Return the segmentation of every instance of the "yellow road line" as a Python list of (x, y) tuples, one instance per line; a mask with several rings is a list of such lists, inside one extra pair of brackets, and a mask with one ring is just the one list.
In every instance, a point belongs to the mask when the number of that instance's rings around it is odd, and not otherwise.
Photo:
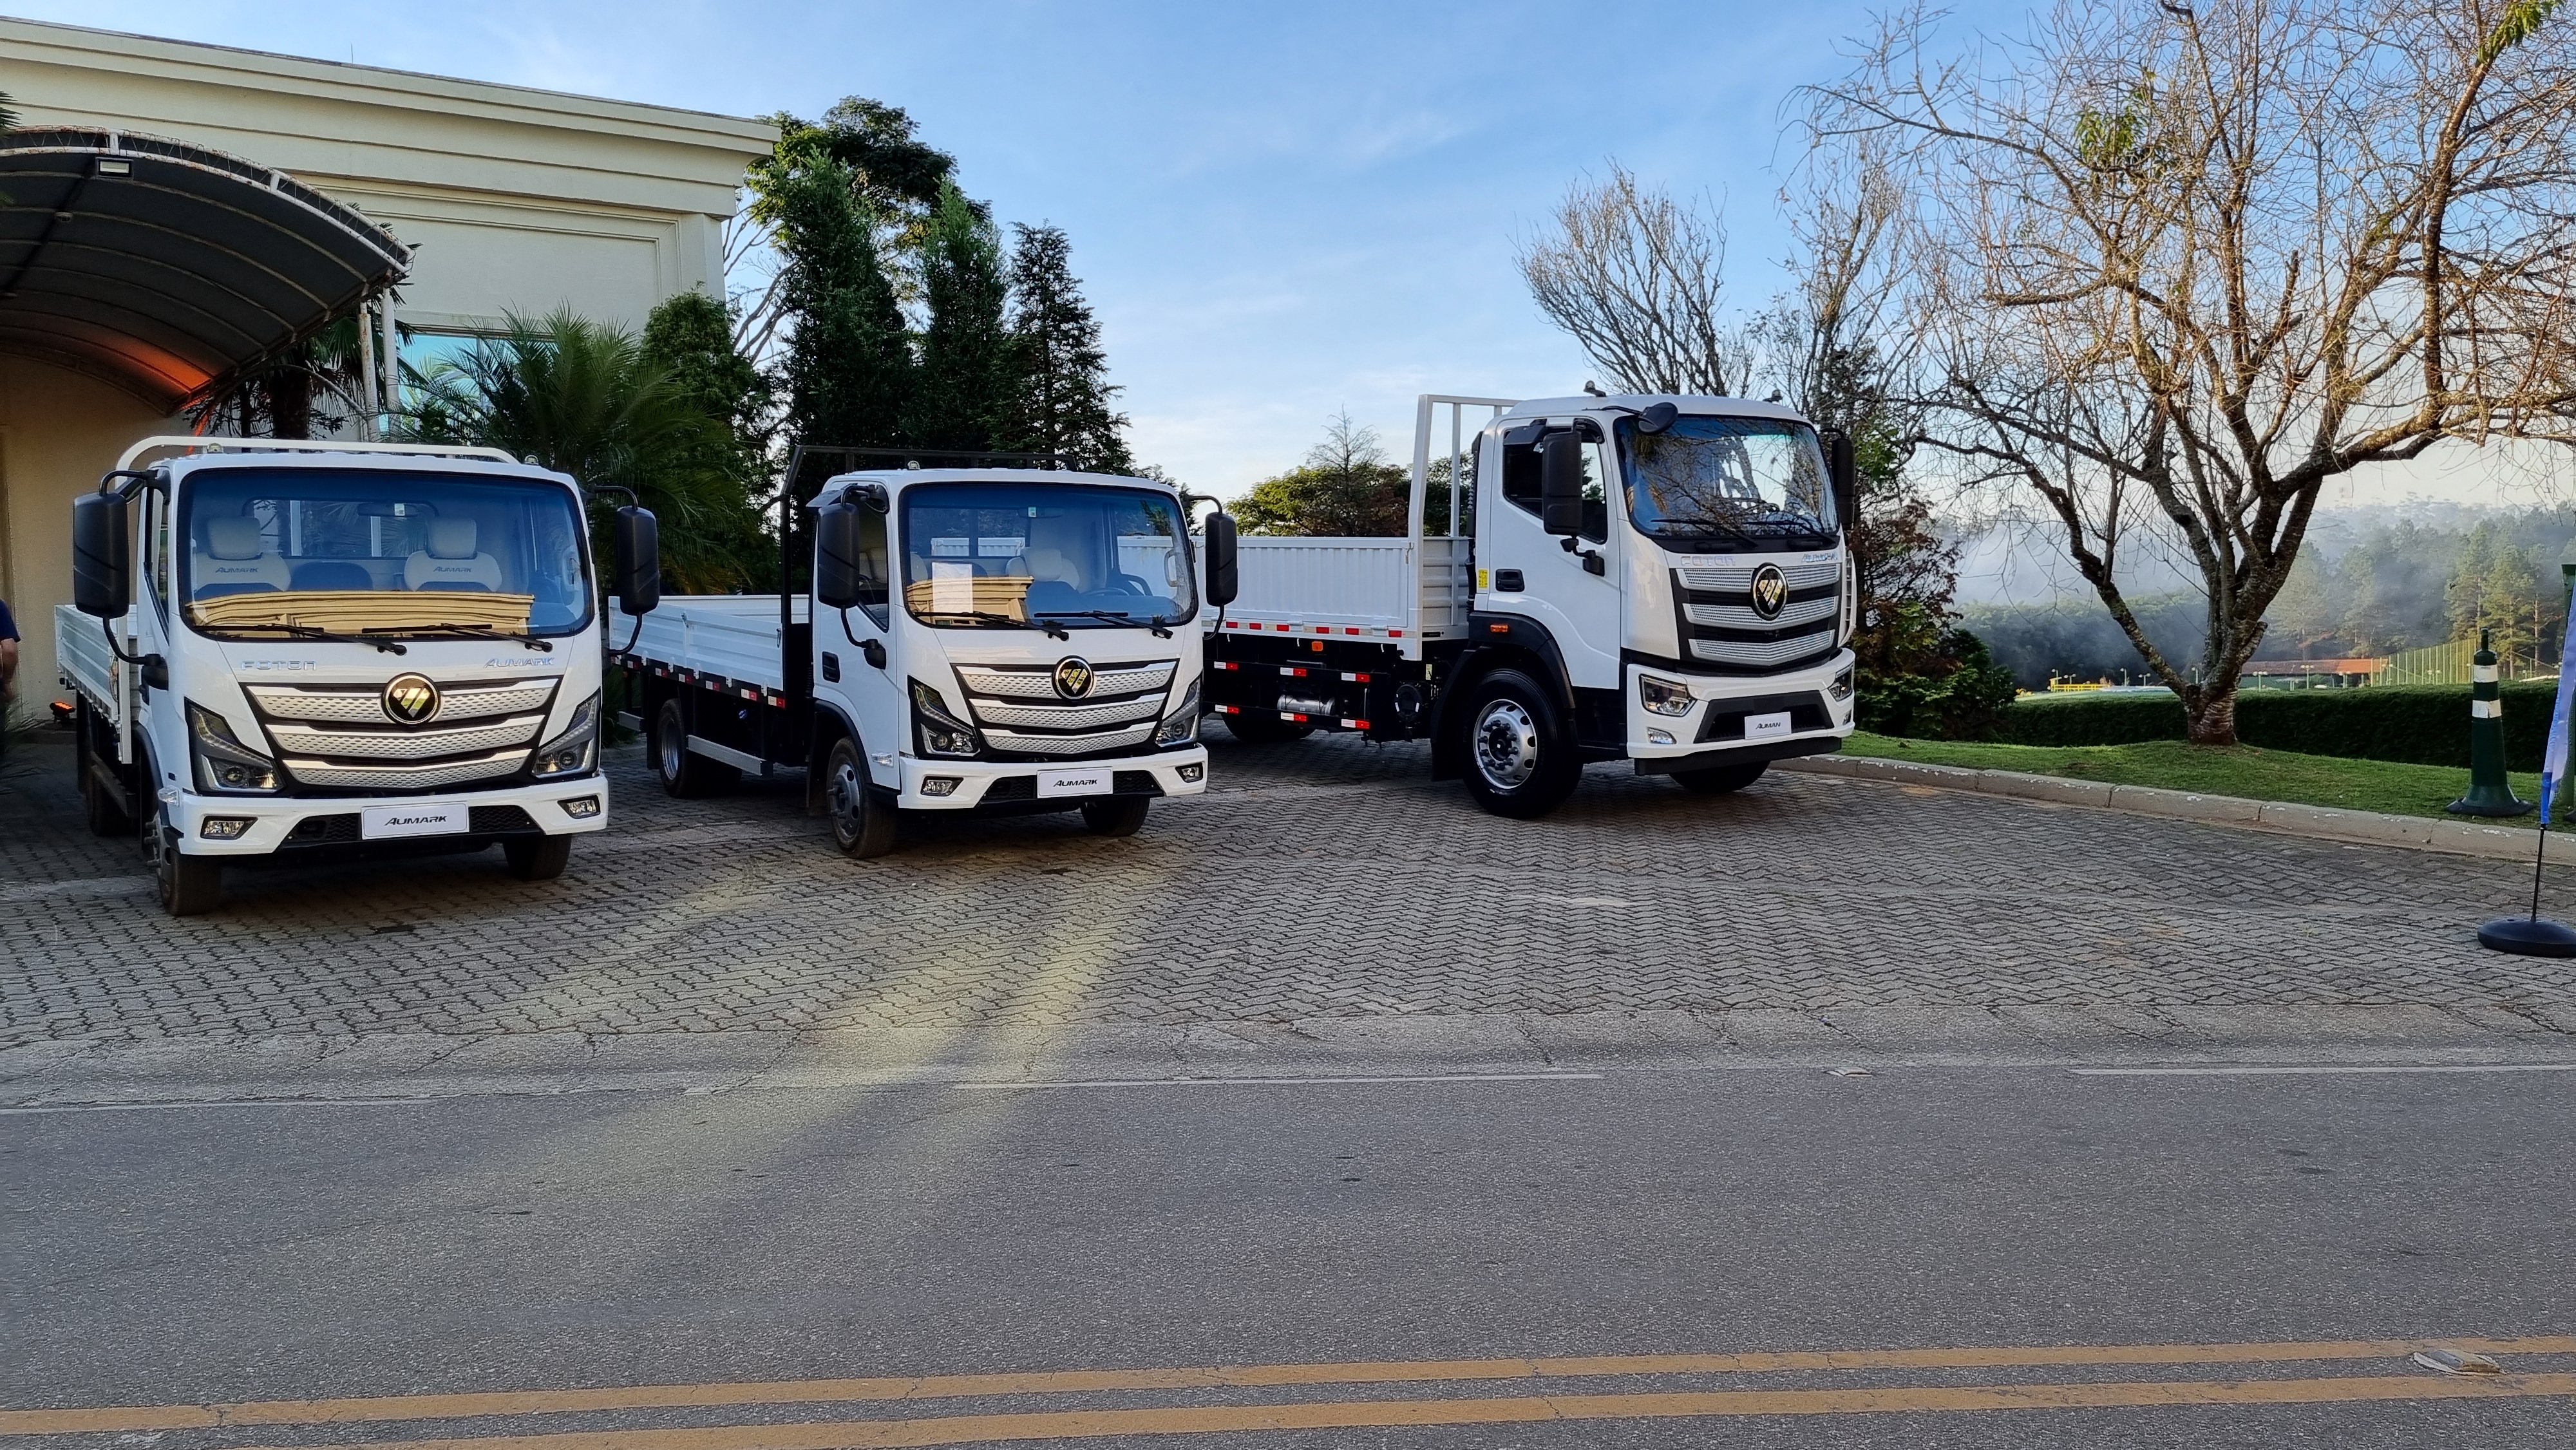
[(826, 1402), (895, 1401), (1026, 1394), (1510, 1379), (1837, 1370), (2268, 1363), (2401, 1357), (2432, 1343), (2490, 1354), (2576, 1354), (2576, 1337), (1810, 1351), (1299, 1364), (681, 1384), (311, 1400), (0, 1411), (0, 1435), (155, 1431), (237, 1425), (292, 1425)]
[(1359, 1428), (1593, 1420), (2201, 1406), (2253, 1406), (2576, 1395), (2576, 1374), (2443, 1377), (2427, 1375), (2286, 1380), (2093, 1383), (1866, 1389), (1749, 1391), (1432, 1400), (1353, 1401), (1021, 1413), (813, 1424), (757, 1425), (369, 1443), (326, 1450), (851, 1450), (1121, 1436), (1205, 1434), (1230, 1431)]

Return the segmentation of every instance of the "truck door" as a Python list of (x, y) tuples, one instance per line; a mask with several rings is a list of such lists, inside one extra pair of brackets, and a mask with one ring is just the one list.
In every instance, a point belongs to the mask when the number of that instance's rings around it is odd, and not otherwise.
[(1570, 542), (1547, 534), (1540, 524), (1541, 449), (1548, 434), (1565, 432), (1568, 423), (1526, 424), (1501, 433), (1499, 480), (1503, 506), (1478, 510), (1479, 608), (1529, 616), (1543, 623), (1558, 642), (1574, 687), (1618, 689), (1623, 618), (1616, 530), (1609, 527), (1614, 490), (1607, 445), (1598, 426), (1588, 418), (1573, 422), (1582, 437), (1586, 477), (1584, 531)]
[(859, 606), (836, 611), (814, 603), (812, 638), (816, 652), (815, 689), (819, 700), (837, 703), (858, 729), (873, 781), (888, 786), (899, 784), (899, 768), (893, 761), (907, 746), (902, 720), (900, 666), (892, 655), (891, 568), (887, 514), (862, 502), (858, 507), (864, 569)]

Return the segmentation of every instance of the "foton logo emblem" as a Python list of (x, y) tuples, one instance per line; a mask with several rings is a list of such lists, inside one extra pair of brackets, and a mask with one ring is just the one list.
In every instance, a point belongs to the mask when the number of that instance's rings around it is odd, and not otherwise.
[(1069, 657), (1059, 662), (1054, 671), (1053, 682), (1059, 694), (1067, 699), (1078, 699), (1087, 696), (1093, 685), (1094, 671), (1089, 662), (1078, 657)]
[(419, 674), (407, 674), (394, 679), (385, 688), (382, 705), (386, 717), (398, 724), (417, 725), (428, 723), (438, 715), (442, 701), (434, 682)]
[(1780, 616), (1788, 600), (1789, 591), (1783, 571), (1777, 565), (1765, 564), (1755, 571), (1751, 583), (1751, 603), (1756, 614), (1764, 620), (1776, 619)]

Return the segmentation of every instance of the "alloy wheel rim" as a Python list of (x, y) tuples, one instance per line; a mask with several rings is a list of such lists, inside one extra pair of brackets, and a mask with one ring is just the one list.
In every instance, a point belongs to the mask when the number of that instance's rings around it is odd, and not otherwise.
[(1533, 775), (1539, 751), (1535, 723), (1529, 712), (1515, 700), (1496, 700), (1486, 706), (1475, 728), (1475, 753), (1478, 772), (1491, 787), (1506, 791), (1518, 788)]
[(681, 773), (682, 757), (685, 747), (682, 741), (666, 728), (661, 733), (659, 744), (660, 767), (665, 778), (676, 780)]

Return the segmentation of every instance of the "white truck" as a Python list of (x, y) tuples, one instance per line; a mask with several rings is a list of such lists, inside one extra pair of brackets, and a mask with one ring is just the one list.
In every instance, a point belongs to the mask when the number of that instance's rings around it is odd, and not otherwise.
[[(502, 847), (512, 875), (541, 881), (564, 870), (574, 836), (606, 826), (609, 796), (598, 770), (602, 642), (583, 493), (568, 476), (520, 464), (496, 449), (160, 436), (138, 442), (73, 510), (75, 602), (55, 614), (62, 680), (75, 694), (78, 770), (91, 830), (106, 836), (139, 834), (169, 913), (197, 915), (219, 904), (223, 867), (256, 859), (317, 861)], [(659, 583), (653, 516), (630, 506), (617, 514), (618, 585), (627, 609), (649, 612)]]
[(1379, 741), (1429, 738), (1434, 778), (1460, 778), (1484, 809), (1511, 817), (1540, 817), (1570, 795), (1586, 762), (1625, 759), (1701, 793), (1741, 790), (1777, 759), (1835, 751), (1852, 730), (1854, 573), (1845, 533), (1858, 488), (1851, 444), (1777, 405), (1713, 396), (1592, 396), (1524, 401), (1428, 394), (1418, 399), (1408, 531), (1403, 538), (1244, 537), (1239, 543), (1240, 597), (1210, 629), (1207, 704), (1245, 742), (1287, 741), (1317, 730), (1356, 732)]
[[(690, 797), (728, 788), (742, 775), (803, 770), (807, 810), (828, 816), (838, 848), (856, 858), (892, 851), (901, 814), (937, 811), (1009, 815), (1077, 810), (1095, 834), (1134, 834), (1154, 800), (1203, 792), (1208, 758), (1201, 743), (1202, 592), (1183, 499), (1167, 484), (1136, 478), (1031, 468), (938, 468), (864, 470), (830, 477), (812, 500), (811, 588), (772, 595), (673, 596), (635, 626), (633, 641), (611, 660), (628, 672), (629, 724), (646, 732), (650, 756), (667, 792)], [(1221, 604), (1231, 556), (1211, 559)], [(785, 508), (801, 466), (791, 461)]]

